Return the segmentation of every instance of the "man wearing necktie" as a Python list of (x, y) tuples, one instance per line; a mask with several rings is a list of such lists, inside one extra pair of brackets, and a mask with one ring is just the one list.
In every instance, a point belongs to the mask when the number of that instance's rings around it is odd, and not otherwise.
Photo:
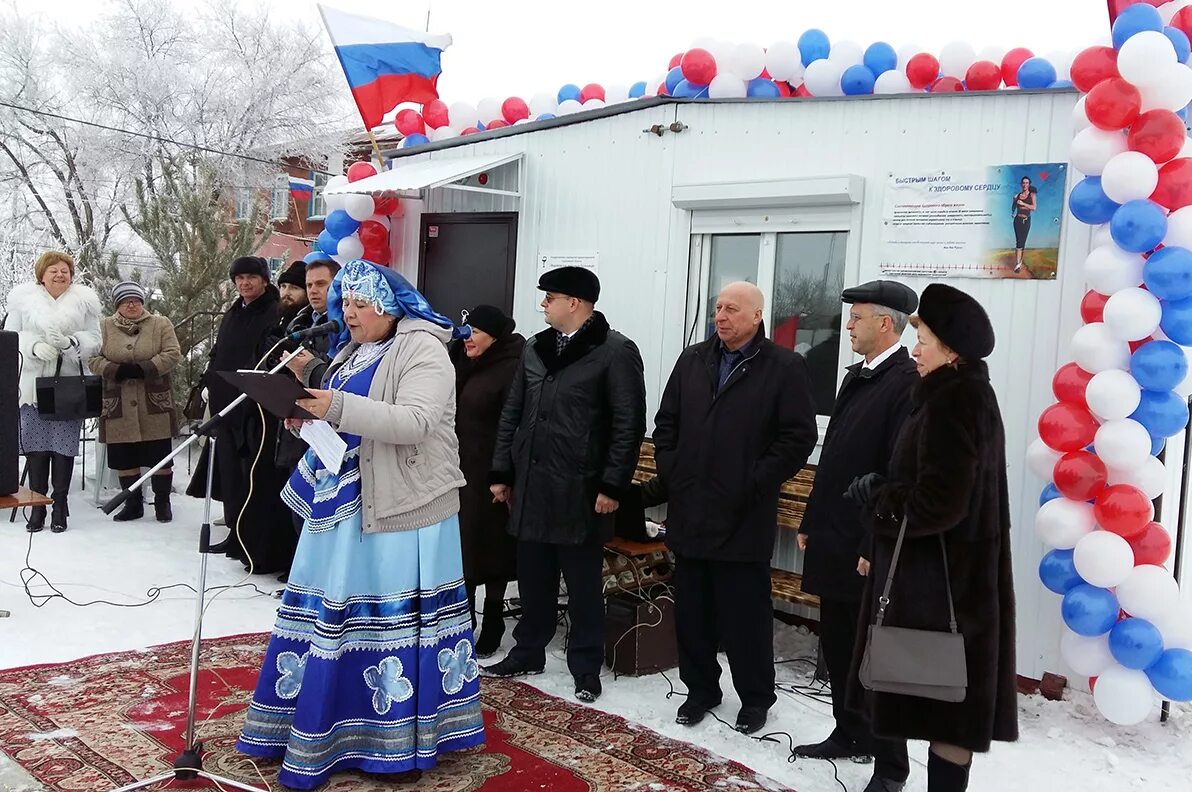
[(802, 590), (820, 596), (820, 640), (831, 683), (835, 729), (822, 743), (796, 746), (797, 756), (824, 759), (876, 760), (874, 775), (864, 792), (895, 792), (902, 789), (909, 771), (905, 741), (875, 739), (866, 720), (858, 713), (846, 709), (844, 704), (857, 629), (864, 574), (868, 573), (866, 538), (860, 522), (859, 503), (885, 472), (897, 435), (910, 410), (910, 392), (919, 379), (915, 364), (900, 341), (910, 315), (917, 309), (917, 295), (911, 288), (893, 281), (877, 280), (848, 289), (841, 294), (842, 303), (851, 304), (847, 326), (852, 350), (864, 359), (848, 367), (828, 425), (812, 491), (798, 535), (798, 545), (804, 553)]

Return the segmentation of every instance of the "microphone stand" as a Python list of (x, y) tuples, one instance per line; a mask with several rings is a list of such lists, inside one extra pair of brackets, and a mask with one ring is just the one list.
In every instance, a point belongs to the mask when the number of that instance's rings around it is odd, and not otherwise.
[[(214, 783), (246, 792), (270, 792), (265, 790), (211, 773), (203, 769), (203, 747), (196, 734), (196, 717), (201, 635), (204, 610), (205, 589), (211, 529), (210, 519), (216, 448), (215, 429), (222, 420), (248, 397), (242, 393), (218, 413), (199, 426), (189, 438), (130, 486), (116, 495), (103, 506), (104, 514), (111, 514), (138, 488), (201, 436), (208, 437), (208, 463), (204, 501), (204, 515), (199, 535), (199, 569), (196, 587), (194, 630), (192, 635), (185, 748), (175, 759), (172, 770), (119, 788), (112, 792), (128, 792), (172, 780), (188, 781), (201, 777)], [(302, 345), (285, 356), (269, 373), (277, 373), (302, 351)], [(267, 359), (279, 345), (290, 338), (287, 334), (261, 360)]]

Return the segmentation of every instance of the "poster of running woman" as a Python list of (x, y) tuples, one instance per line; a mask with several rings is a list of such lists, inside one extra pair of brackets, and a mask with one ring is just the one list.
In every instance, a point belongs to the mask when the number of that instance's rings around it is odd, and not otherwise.
[(920, 173), (891, 173), (885, 191), (880, 258), (881, 271), (890, 275), (1051, 280), (1056, 279), (1067, 169), (1066, 163), (1027, 163)]

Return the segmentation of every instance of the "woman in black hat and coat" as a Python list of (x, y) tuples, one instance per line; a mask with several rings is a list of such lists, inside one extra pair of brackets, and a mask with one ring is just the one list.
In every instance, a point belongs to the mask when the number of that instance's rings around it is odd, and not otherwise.
[(484, 585), (484, 599), (480, 632), (475, 644), (477, 655), (483, 659), (497, 652), (504, 632), (503, 605), (507, 584), (516, 578), (516, 541), (507, 531), (509, 512), (506, 504), (494, 502), (487, 480), (495, 447), (499, 418), (526, 343), (524, 336), (514, 332), (515, 322), (493, 305), (479, 305), (467, 314), (465, 320), (472, 328), (472, 336), (457, 343), (451, 352), (456, 374), (457, 403), (456, 432), (460, 442), (460, 465), (468, 484), (460, 492), (460, 523), (465, 583), (475, 612), (475, 595), (478, 587)]
[[(886, 610), (885, 626), (945, 631), (949, 623), (946, 581), (950, 581), (959, 630), (963, 634), (968, 676), (966, 698), (958, 703), (851, 688), (850, 703), (868, 713), (877, 736), (929, 740), (928, 787), (931, 792), (966, 790), (972, 753), (988, 751), (992, 742), (1017, 740), (1015, 618), (1004, 429), (984, 358), (994, 350), (994, 331), (985, 310), (971, 296), (944, 284), (930, 284), (920, 298), (919, 313), (911, 320), (919, 335), (913, 354), (921, 379), (912, 393), (912, 412), (902, 428), (890, 460), (888, 480), (874, 473), (856, 480), (850, 488), (872, 528), (871, 566), (864, 591), (853, 678), (859, 669), (904, 516), (906, 533)], [(870, 792), (897, 791), (903, 786), (875, 779)]]

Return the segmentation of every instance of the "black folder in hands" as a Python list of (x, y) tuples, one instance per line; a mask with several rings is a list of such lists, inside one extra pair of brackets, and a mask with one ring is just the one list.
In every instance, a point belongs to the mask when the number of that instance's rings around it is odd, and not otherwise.
[(291, 418), (311, 420), (317, 420), (314, 415), (297, 406), (296, 400), (311, 398), (306, 389), (289, 371), (272, 373), (261, 371), (239, 371), (231, 372), (219, 371), (219, 375), (270, 413), (280, 419)]

